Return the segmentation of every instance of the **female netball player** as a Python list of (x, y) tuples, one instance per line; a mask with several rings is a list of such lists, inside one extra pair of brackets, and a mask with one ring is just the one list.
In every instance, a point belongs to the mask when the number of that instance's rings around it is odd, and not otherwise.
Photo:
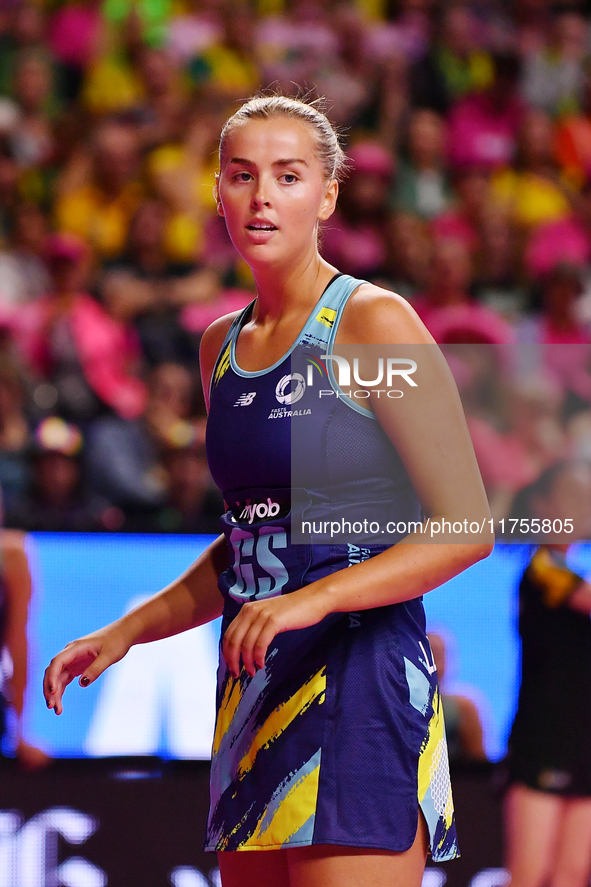
[[(435, 668), (426, 636), (421, 596), (491, 552), (490, 535), (435, 536), (436, 544), (422, 544), (428, 528), (486, 526), (490, 515), (455, 386), (434, 342), (404, 299), (372, 285), (338, 274), (318, 253), (318, 228), (333, 213), (345, 159), (330, 121), (312, 105), (278, 95), (251, 99), (224, 125), (216, 197), (235, 247), (252, 269), (258, 296), (244, 312), (217, 320), (204, 334), (201, 351), (203, 384), (209, 400), (208, 459), (228, 508), (222, 520), (223, 533), (182, 577), (121, 620), (69, 645), (50, 663), (43, 682), (47, 705), (60, 715), (64, 688), (76, 676), (85, 687), (134, 645), (165, 637), (223, 615), (217, 722), (212, 756), (210, 812), (205, 849), (218, 850), (223, 887), (420, 887), (427, 851), (438, 861), (457, 855), (442, 716)], [(302, 357), (312, 367), (343, 346), (392, 346), (419, 347), (414, 395), (394, 399), (369, 386), (346, 393), (332, 376), (319, 395), (309, 375), (292, 370)], [(327, 514), (376, 520), (389, 515), (397, 535), (385, 541), (378, 526), (370, 538), (316, 545), (314, 519)], [(304, 449), (297, 482), (292, 484), (292, 431)], [(305, 541), (291, 542), (294, 517), (310, 517)]]

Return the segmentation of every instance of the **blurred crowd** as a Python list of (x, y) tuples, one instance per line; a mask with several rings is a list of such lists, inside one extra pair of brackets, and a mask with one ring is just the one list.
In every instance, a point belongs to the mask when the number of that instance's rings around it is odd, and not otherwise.
[(466, 3), (431, 0), (54, 0), (3, 0), (0, 4), (0, 477), (8, 526), (37, 530), (215, 532), (223, 504), (211, 485), (204, 454), (204, 409), (198, 370), (199, 337), (211, 320), (252, 300), (253, 280), (229, 240), (212, 195), (219, 129), (240, 102), (261, 88), (325, 96), (329, 115), (342, 130), (351, 166), (337, 213), (322, 231), (323, 255), (341, 270), (395, 290), (409, 299), (437, 341), (446, 346), (469, 416), (470, 429), (496, 518), (510, 515), (516, 493), (561, 458), (591, 458), (591, 25), (589, 4), (540, 0), (474, 0)]

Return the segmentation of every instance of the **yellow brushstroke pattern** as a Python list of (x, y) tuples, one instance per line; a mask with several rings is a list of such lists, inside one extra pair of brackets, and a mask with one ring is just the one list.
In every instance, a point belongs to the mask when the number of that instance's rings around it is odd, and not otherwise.
[(287, 701), (276, 708), (257, 732), (249, 749), (239, 764), (237, 775), (240, 780), (252, 767), (257, 755), (261, 749), (266, 748), (278, 737), (299, 714), (304, 712), (314, 701), (320, 698), (320, 703), (324, 702), (324, 696), (326, 688), (326, 671), (323, 667)]
[(261, 829), (262, 817), (254, 833), (242, 844), (240, 849), (253, 849), (284, 845), (308, 820), (315, 813), (317, 801), (320, 764), (315, 769), (301, 777), (290, 789), (276, 811), (270, 822), (266, 823), (264, 830)]
[(230, 677), (227, 682), (219, 709), (213, 742), (212, 757), (216, 755), (219, 750), (222, 738), (226, 733), (235, 715), (241, 696), (240, 681)]
[(216, 386), (224, 374), (228, 369), (230, 365), (230, 353), (231, 343), (228, 344), (224, 352), (219, 361), (214, 375), (213, 384)]

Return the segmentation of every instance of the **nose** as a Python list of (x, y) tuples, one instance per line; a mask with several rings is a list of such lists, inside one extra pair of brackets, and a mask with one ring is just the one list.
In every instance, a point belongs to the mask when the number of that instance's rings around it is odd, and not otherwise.
[(270, 202), (268, 198), (268, 188), (262, 177), (259, 177), (253, 190), (251, 201), (251, 207), (254, 209), (258, 209), (264, 206), (270, 206)]

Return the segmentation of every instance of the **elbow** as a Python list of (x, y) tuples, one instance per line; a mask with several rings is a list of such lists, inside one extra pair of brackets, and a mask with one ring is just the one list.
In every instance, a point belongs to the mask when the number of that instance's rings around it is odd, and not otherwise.
[(494, 540), (489, 542), (481, 542), (473, 545), (471, 555), (471, 563), (475, 563), (488, 557), (494, 551)]
[(494, 543), (486, 541), (479, 541), (461, 545), (461, 553), (458, 551), (458, 563), (460, 571), (467, 569), (478, 562), (488, 557), (492, 552), (494, 548)]

